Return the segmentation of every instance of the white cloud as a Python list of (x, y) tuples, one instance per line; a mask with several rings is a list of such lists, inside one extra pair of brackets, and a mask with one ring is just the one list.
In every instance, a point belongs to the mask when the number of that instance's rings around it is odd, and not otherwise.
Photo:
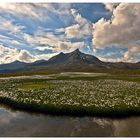
[(53, 47), (49, 46), (45, 46), (41, 47), (37, 47), (34, 49), (41, 51), (49, 50), (53, 50)]
[(133, 44), (129, 46), (127, 47), (129, 47), (129, 51), (135, 53), (140, 53), (140, 45), (138, 44)]
[(4, 17), (0, 16), (0, 44), (5, 46), (12, 47), (19, 47), (23, 45), (24, 43), (22, 39), (23, 33), (24, 28), (25, 30), (25, 26), (23, 26), (19, 23), (15, 22), (17, 23), (15, 23), (14, 19), (10, 18), (9, 19), (3, 16)]
[(25, 62), (31, 62), (35, 61), (35, 60), (34, 56), (29, 53), (28, 51), (24, 50), (20, 50), (16, 57), (16, 61), (17, 60)]
[(107, 9), (111, 11), (111, 12), (120, 4), (118, 3), (104, 3), (104, 4), (106, 8)]
[(116, 45), (120, 47), (121, 46), (127, 48), (128, 50), (120, 60), (123, 61), (135, 62), (139, 52), (140, 48), (140, 44), (138, 43), (140, 39), (140, 27), (139, 29), (140, 21), (140, 4), (121, 3), (119, 4), (105, 4), (107, 8), (111, 10), (112, 12), (112, 16), (110, 20), (105, 20), (107, 19), (102, 18), (97, 22), (93, 24), (93, 40), (94, 49), (102, 49), (107, 47), (112, 46), (112, 44)]
[[(139, 57), (139, 53), (134, 52), (136, 51), (133, 52), (129, 50), (127, 51), (113, 52), (109, 52), (105, 55), (99, 55), (98, 58), (103, 61), (108, 62), (129, 62), (134, 63), (132, 62), (136, 62), (139, 60), (137, 58)], [(120, 54), (118, 57), (113, 57), (114, 54), (116, 56), (117, 53)]]
[(22, 31), (21, 30), (25, 28), (24, 26), (14, 24), (12, 21), (13, 20), (8, 20), (2, 17), (0, 17), (0, 30), (4, 31), (8, 31), (9, 32), (12, 34), (18, 33)]
[(65, 32), (66, 38), (77, 38), (81, 37), (80, 26), (79, 24), (75, 24), (75, 25), (70, 26), (66, 28), (65, 27)]
[(98, 48), (105, 47), (110, 44), (117, 44), (126, 45), (126, 46), (133, 43), (134, 42), (139, 40), (140, 38), (140, 27), (139, 29), (140, 21), (140, 17), (139, 19), (140, 11), (140, 4), (136, 4), (120, 3), (113, 11), (113, 15), (111, 19), (111, 20), (100, 19), (99, 21), (94, 24), (93, 25), (93, 44)]
[(64, 4), (52, 3), (54, 4), (48, 3), (0, 3), (0, 10), (1, 12), (5, 12), (9, 14), (23, 18), (23, 17), (31, 19), (36, 19), (42, 21), (43, 21), (47, 20), (51, 18), (49, 15), (51, 13), (52, 13), (57, 16), (65, 22), (67, 22), (67, 20), (65, 21), (64, 17), (65, 15), (65, 18), (69, 18), (70, 14), (70, 12), (71, 4), (66, 3)]
[(12, 45), (17, 46), (17, 45), (21, 45), (19, 41), (15, 40), (13, 40), (11, 41)]
[(68, 38), (81, 38), (85, 36), (91, 35), (92, 33), (92, 28), (91, 23), (81, 16), (76, 9), (71, 9), (70, 12), (71, 15), (74, 19), (74, 24), (71, 25), (65, 28), (62, 28), (56, 29), (56, 32), (65, 32), (65, 37)]
[(10, 48), (0, 45), (0, 64), (9, 63), (14, 61), (17, 60), (25, 62), (33, 62), (34, 60), (34, 56), (31, 55), (28, 51), (24, 50), (19, 50), (15, 48)]
[(107, 58), (103, 56), (98, 56), (98, 57), (101, 61), (108, 62), (122, 62), (122, 58)]
[(36, 57), (36, 60), (47, 60), (52, 57), (58, 54), (59, 53), (51, 53), (47, 54), (42, 54), (34, 56)]
[(84, 47), (84, 43), (83, 41), (81, 42), (71, 42), (68, 40), (66, 40), (64, 36), (60, 36), (54, 35), (53, 33), (49, 33), (41, 32), (43, 33), (38, 32), (41, 34), (36, 34), (33, 36), (27, 34), (23, 34), (25, 35), (24, 37), (26, 41), (30, 44), (33, 44), (33, 46), (38, 46), (34, 49), (45, 50), (53, 50), (51, 51), (55, 53), (62, 52), (69, 52), (75, 50), (75, 49)]
[(79, 27), (76, 25), (74, 26), (77, 26), (77, 31), (79, 29), (79, 36), (81, 37), (85, 35), (91, 35), (92, 34), (92, 30), (91, 23), (86, 19), (81, 16), (76, 9), (71, 9), (71, 13), (73, 16), (75, 21), (79, 26)]
[(0, 10), (3, 11), (10, 13), (14, 15), (19, 14), (19, 15), (28, 16), (34, 18), (32, 17), (39, 18), (40, 14), (36, 8), (35, 7), (36, 5), (24, 3), (20, 4), (21, 3), (0, 3)]
[(65, 32), (65, 28), (57, 28), (59, 29), (55, 29), (55, 33), (56, 32), (60, 33)]
[(44, 54), (41, 54), (33, 55), (26, 50), (22, 50), (14, 48), (10, 48), (0, 45), (0, 64), (10, 63), (15, 61), (18, 60), (18, 61), (30, 63), (41, 59), (47, 60), (53, 56), (59, 53)]
[(71, 14), (72, 14), (74, 18), (77, 23), (84, 26), (86, 24), (88, 24), (87, 20), (80, 15), (76, 9), (71, 9)]
[(128, 51), (127, 50), (124, 54), (122, 61), (131, 62), (135, 61), (134, 60), (134, 58), (132, 54)]
[(59, 42), (56, 47), (55, 50), (55, 51), (60, 52), (69, 52), (73, 51), (78, 48), (83, 48), (84, 46), (84, 42), (73, 42), (75, 43), (69, 42)]

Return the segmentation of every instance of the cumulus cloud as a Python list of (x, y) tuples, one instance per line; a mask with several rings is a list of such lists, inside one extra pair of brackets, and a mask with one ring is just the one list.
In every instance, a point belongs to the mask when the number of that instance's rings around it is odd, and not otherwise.
[(27, 50), (23, 50), (15, 48), (10, 48), (0, 45), (0, 64), (10, 63), (15, 61), (17, 60), (23, 62), (30, 63), (35, 61), (40, 60), (42, 59), (47, 60), (53, 56), (59, 53), (44, 54), (41, 54), (33, 55), (29, 52)]
[(10, 48), (0, 45), (0, 64), (9, 63), (14, 61), (17, 60), (25, 62), (30, 62), (34, 61), (34, 57), (28, 52), (25, 50), (21, 50), (14, 48)]
[(140, 4), (136, 4), (120, 3), (113, 11), (113, 15), (111, 19), (110, 20), (106, 20), (103, 18), (94, 24), (93, 25), (93, 43), (97, 48), (104, 47), (107, 45), (111, 44), (115, 44), (128, 45), (139, 40), (140, 38), (140, 27), (139, 29), (140, 19), (139, 17), (140, 13)]
[(126, 52), (122, 52), (121, 54), (122, 56), (121, 57), (117, 57), (115, 58), (111, 56), (108, 55), (104, 56), (99, 56), (99, 59), (106, 62), (131, 62), (129, 63), (137, 62), (137, 60), (138, 54), (132, 53), (134, 52), (127, 51)]
[[(140, 27), (139, 29), (140, 21), (140, 17), (139, 19), (140, 11), (140, 4), (121, 3), (117, 5), (110, 4), (106, 4), (106, 7), (112, 11), (112, 18), (109, 20), (102, 18), (97, 22), (93, 24), (93, 45), (94, 45), (96, 49), (102, 49), (111, 46), (112, 44), (116, 44), (119, 46), (120, 46), (124, 47), (128, 49), (128, 52), (124, 54), (124, 56), (122, 59), (122, 61), (134, 61), (140, 47), (140, 45), (137, 43), (140, 39)], [(133, 50), (138, 50), (136, 51), (135, 51), (135, 55)], [(132, 53), (133, 51), (133, 55)]]
[(75, 24), (75, 25), (70, 26), (66, 28), (65, 29), (65, 33), (67, 38), (75, 38), (76, 36), (76, 38), (80, 36), (81, 36), (80, 31), (80, 25), (79, 24)]
[(76, 25), (74, 26), (77, 26), (77, 31), (79, 29), (79, 35), (80, 37), (86, 35), (91, 35), (92, 34), (92, 30), (91, 23), (86, 19), (81, 16), (76, 9), (71, 9), (71, 14), (73, 15), (74, 19), (79, 26), (79, 27)]
[(17, 56), (17, 60), (26, 62), (30, 62), (34, 61), (34, 58), (28, 51), (24, 50), (20, 50), (18, 55)]

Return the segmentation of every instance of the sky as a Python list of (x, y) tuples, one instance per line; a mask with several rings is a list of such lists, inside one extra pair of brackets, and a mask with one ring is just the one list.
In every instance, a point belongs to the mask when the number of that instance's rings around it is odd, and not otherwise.
[(61, 52), (68, 53), (78, 48), (82, 52), (93, 55), (97, 57), (102, 61), (117, 62), (136, 62), (140, 61), (140, 27), (139, 29), (140, 21), (140, 4), (126, 3), (0, 3), (0, 64), (10, 63), (17, 60), (28, 63), (43, 59), (47, 60)]

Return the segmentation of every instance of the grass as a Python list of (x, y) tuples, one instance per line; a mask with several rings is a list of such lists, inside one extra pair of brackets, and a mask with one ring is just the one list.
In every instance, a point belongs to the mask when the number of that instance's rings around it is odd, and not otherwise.
[(113, 116), (117, 115), (118, 116), (125, 115), (140, 114), (140, 80), (139, 76), (129, 75), (129, 76), (105, 74), (97, 73), (92, 73), (87, 75), (80, 73), (65, 73), (63, 74), (49, 75), (50, 79), (12, 79), (0, 80), (0, 102), (9, 105), (14, 108), (32, 111), (63, 115), (100, 115), (104, 116), (106, 115)]
[(25, 90), (37, 89), (41, 89), (49, 87), (45, 84), (23, 84), (25, 85), (21, 85), (17, 86), (17, 88)]
[[(65, 72), (63, 73), (67, 72), (66, 70), (64, 71), (56, 70), (58, 71), (54, 70), (40, 70), (36, 71), (23, 72), (7, 73), (0, 73), (0, 77), (7, 77), (14, 76), (12, 77), (17, 76), (27, 76), (38, 75), (42, 75), (57, 74), (61, 73)], [(90, 71), (86, 70), (85, 72), (97, 73), (104, 73), (114, 75), (116, 75), (125, 76), (123, 75), (127, 76), (131, 76), (129, 75), (135, 76), (139, 75), (140, 77), (140, 71), (139, 69), (133, 70), (117, 70), (113, 69), (115, 70), (109, 69), (98, 69), (96, 70), (97, 69)], [(79, 71), (81, 70), (77, 71), (78, 72), (83, 72), (85, 71)], [(71, 73), (73, 72), (72, 70)]]

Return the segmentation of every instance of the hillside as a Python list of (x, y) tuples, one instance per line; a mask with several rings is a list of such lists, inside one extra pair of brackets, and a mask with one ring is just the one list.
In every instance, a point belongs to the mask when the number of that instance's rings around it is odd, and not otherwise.
[(62, 52), (55, 56), (51, 58), (47, 61), (43, 60), (37, 61), (33, 63), (25, 63), (17, 61), (7, 64), (0, 65), (0, 73), (21, 72), (38, 71), (42, 70), (51, 71), (85, 71), (104, 70), (140, 70), (140, 62), (136, 63), (132, 63), (116, 62), (117, 63), (109, 62), (104, 62), (100, 60), (96, 57), (95, 56), (83, 53), (77, 49), (75, 51), (68, 53), (64, 53)]

